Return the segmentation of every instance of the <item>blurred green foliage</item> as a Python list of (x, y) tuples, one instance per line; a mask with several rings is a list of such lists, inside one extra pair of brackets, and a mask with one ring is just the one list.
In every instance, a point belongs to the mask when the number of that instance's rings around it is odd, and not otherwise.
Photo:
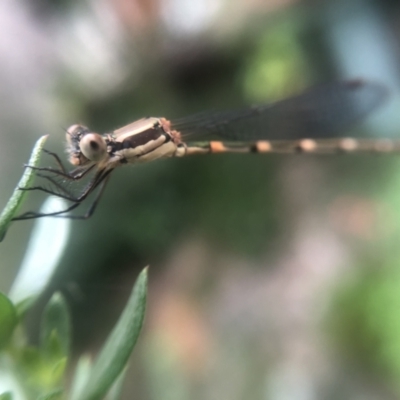
[[(46, 304), (41, 323), (40, 346), (31, 346), (22, 325), (23, 319), (45, 290), (58, 264), (59, 259), (68, 241), (68, 228), (65, 224), (66, 220), (60, 219), (43, 218), (36, 221), (36, 227), (33, 231), (33, 237), (27, 248), (24, 262), (10, 292), (10, 296), (0, 293), (0, 395), (2, 399), (16, 399), (59, 400), (69, 398), (75, 400), (102, 400), (113, 387), (109, 400), (120, 399), (122, 380), (125, 374), (127, 363), (138, 338), (143, 323), (146, 304), (147, 288), (147, 267), (139, 276), (123, 312), (99, 355), (93, 364), (84, 357), (86, 368), (85, 381), (81, 376), (77, 376), (80, 386), (75, 381), (70, 392), (66, 387), (66, 367), (70, 359), (71, 325), (67, 303), (61, 293), (55, 293)], [(43, 137), (35, 147), (31, 161), (39, 158)], [(40, 211), (46, 213), (46, 207), (51, 207), (55, 199), (49, 198)], [(58, 242), (48, 247), (50, 235), (55, 235)], [(9, 220), (16, 207), (11, 207)], [(24, 304), (23, 312), (17, 313), (22, 306)], [(24, 179), (33, 179), (30, 175)]]
[(251, 101), (274, 101), (290, 95), (294, 93), (300, 92), (313, 83), (312, 72), (312, 66), (309, 59), (305, 53), (301, 40), (302, 23), (298, 19), (292, 18), (273, 25), (272, 29), (269, 29), (260, 37), (255, 50), (247, 60), (243, 76), (243, 84), (245, 96)]
[[(364, 185), (364, 193), (369, 192), (380, 204), (379, 220), (375, 228), (377, 235), (377, 240), (366, 248), (365, 244), (359, 244), (359, 255), (356, 259), (341, 283), (336, 289), (332, 307), (332, 313), (328, 314), (329, 322), (330, 336), (341, 350), (341, 354), (353, 363), (360, 365), (363, 371), (375, 371), (390, 385), (400, 393), (400, 331), (400, 253), (398, 243), (400, 239), (400, 207), (400, 195), (398, 189), (400, 176), (398, 172), (399, 159), (394, 158), (388, 162), (376, 163), (375, 168), (371, 165), (362, 167), (374, 170), (370, 172), (377, 174), (381, 192), (376, 196), (377, 190), (374, 184), (366, 182), (360, 186), (360, 181), (357, 186), (359, 191)], [(340, 183), (356, 188), (348, 176)]]
[(343, 353), (353, 358), (353, 362), (361, 363), (364, 370), (378, 370), (383, 379), (387, 380), (399, 390), (400, 368), (400, 273), (398, 260), (386, 260), (382, 263), (365, 260), (359, 273), (339, 291), (334, 307), (334, 313), (329, 325), (332, 330), (331, 334), (345, 347)]

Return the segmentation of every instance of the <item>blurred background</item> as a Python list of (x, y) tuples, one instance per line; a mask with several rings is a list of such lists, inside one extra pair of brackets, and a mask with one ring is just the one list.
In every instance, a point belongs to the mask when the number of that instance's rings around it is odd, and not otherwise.
[[(55, 290), (62, 290), (72, 311), (75, 356), (85, 352), (95, 353), (118, 318), (140, 269), (150, 264), (150, 294), (145, 327), (133, 355), (124, 390), (124, 398), (159, 399), (368, 399), (394, 399), (400, 396), (400, 163), (397, 155), (305, 156), (220, 155), (166, 160), (115, 171), (95, 215), (87, 221), (75, 221), (62, 262), (42, 303), (31, 314), (32, 342), (37, 339), (37, 318), (44, 303)], [(224, 109), (285, 98), (321, 82), (361, 77), (385, 84), (391, 90), (390, 102), (343, 135), (390, 137), (400, 136), (400, 4), (394, 0), (79, 0), (43, 0), (27, 1), (4, 0), (0, 1), (0, 207), (4, 206), (16, 185), (35, 141), (43, 134), (51, 134), (45, 148), (64, 154), (64, 127), (80, 122), (99, 132), (108, 132), (144, 116), (178, 117), (208, 109)], [(13, 224), (0, 248), (0, 290), (7, 291), (19, 267), (33, 222), (20, 222)], [(46, 196), (32, 195), (23, 207), (35, 211)], [(43, 166), (53, 161), (43, 156)]]

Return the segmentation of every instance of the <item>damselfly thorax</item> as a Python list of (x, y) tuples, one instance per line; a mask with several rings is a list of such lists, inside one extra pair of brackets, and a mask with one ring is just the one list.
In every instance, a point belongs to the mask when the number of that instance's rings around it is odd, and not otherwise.
[(150, 117), (141, 119), (130, 124), (109, 134), (102, 135), (92, 132), (87, 128), (81, 125), (74, 125), (67, 129), (67, 152), (69, 155), (69, 160), (72, 165), (81, 166), (92, 164), (96, 164), (99, 169), (111, 169), (124, 164), (131, 164), (148, 162), (160, 158), (185, 155), (186, 151), (186, 146), (181, 140), (180, 133), (171, 129), (170, 123), (165, 118), (154, 118)]
[[(88, 218), (93, 212), (103, 191), (110, 174), (115, 168), (129, 164), (145, 163), (168, 157), (181, 157), (189, 155), (226, 152), (241, 153), (247, 152), (260, 153), (321, 153), (326, 154), (364, 152), (387, 152), (400, 151), (400, 141), (364, 139), (360, 140), (344, 137), (338, 138), (337, 133), (343, 131), (382, 104), (386, 96), (386, 89), (378, 84), (360, 80), (337, 82), (315, 87), (299, 95), (268, 105), (260, 105), (232, 111), (206, 112), (171, 121), (163, 117), (155, 117), (143, 118), (110, 133), (99, 134), (82, 125), (72, 125), (66, 132), (67, 151), (70, 163), (77, 167), (68, 173), (57, 154), (47, 151), (56, 161), (58, 168), (30, 167), (39, 171), (38, 175), (50, 183), (51, 187), (37, 186), (20, 189), (42, 191), (68, 200), (73, 203), (67, 209), (46, 214), (33, 212), (28, 212), (14, 219), (19, 220), (50, 216), (58, 216), (72, 218)], [(74, 209), (97, 188), (99, 188), (94, 201), (84, 216), (64, 215)], [(91, 174), (89, 181), (77, 195), (69, 187)], [(224, 140), (212, 140), (219, 137)]]

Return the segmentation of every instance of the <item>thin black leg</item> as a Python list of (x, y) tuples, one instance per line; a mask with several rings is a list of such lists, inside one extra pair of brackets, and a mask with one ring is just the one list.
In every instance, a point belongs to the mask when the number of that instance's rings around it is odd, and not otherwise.
[(70, 215), (72, 216), (65, 215), (61, 215), (57, 217), (60, 217), (72, 219), (86, 219), (90, 218), (93, 214), (97, 206), (104, 191), (106, 185), (109, 179), (109, 176), (106, 176), (104, 180), (101, 184), (100, 188), (94, 200), (91, 205), (87, 211), (84, 215)]
[(37, 174), (38, 177), (42, 178), (47, 180), (64, 193), (72, 198), (74, 196), (72, 192), (68, 190), (59, 182), (58, 182), (53, 178), (49, 176), (40, 174)]
[[(44, 217), (59, 216), (59, 214), (67, 213), (67, 212), (71, 211), (76, 208), (81, 204), (80, 202), (76, 202), (67, 208), (63, 210), (51, 213), (47, 213), (27, 212), (19, 216), (12, 219), (12, 221), (18, 221), (22, 220), (35, 219)], [(67, 218), (70, 216), (63, 216)]]
[(50, 189), (40, 186), (36, 186), (24, 188), (19, 187), (20, 190), (29, 191), (33, 191), (35, 190), (44, 192), (64, 199), (69, 201), (76, 202), (80, 202), (84, 200), (97, 186), (104, 178), (102, 177), (109, 174), (112, 170), (102, 170), (98, 171), (81, 194), (77, 197), (71, 196), (67, 191), (67, 194), (62, 194)]
[(66, 174), (67, 174), (67, 171), (61, 160), (57, 154), (48, 150), (44, 149), (42, 151), (51, 156), (54, 158), (61, 171)]
[[(112, 170), (99, 171), (82, 194), (77, 198), (73, 200), (74, 204), (63, 210), (51, 213), (45, 213), (27, 212), (23, 214), (12, 219), (14, 221), (21, 220), (34, 219), (44, 217), (48, 217), (52, 216), (61, 218), (78, 219), (86, 219), (90, 217), (93, 213), (97, 205), (104, 190), (107, 181)], [(95, 199), (89, 208), (86, 214), (82, 216), (77, 216), (61, 215), (73, 210), (78, 207), (81, 203), (97, 186), (101, 185), (101, 186), (97, 195)], [(54, 194), (58, 197), (65, 198), (67, 197), (59, 194)], [(40, 188), (40, 190), (45, 191), (44, 188)], [(52, 191), (46, 191), (49, 193)]]
[(75, 202), (79, 202), (80, 200), (79, 201), (80, 195), (78, 198), (71, 196), (67, 194), (63, 194), (47, 188), (40, 186), (36, 186), (32, 187), (24, 188), (19, 187), (19, 190), (26, 191), (41, 191), (54, 196), (62, 198), (69, 201)]
[(36, 171), (49, 172), (59, 176), (61, 176), (69, 180), (78, 180), (82, 178), (90, 171), (94, 168), (95, 164), (92, 165), (82, 170), (81, 168), (77, 169), (74, 170), (68, 173), (61, 170), (59, 170), (49, 167), (39, 167), (28, 165), (26, 163), (25, 167)]

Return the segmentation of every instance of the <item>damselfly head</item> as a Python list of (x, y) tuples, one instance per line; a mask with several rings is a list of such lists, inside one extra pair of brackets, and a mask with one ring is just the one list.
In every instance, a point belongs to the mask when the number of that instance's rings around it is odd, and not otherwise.
[(69, 161), (72, 165), (76, 166), (85, 165), (88, 161), (81, 152), (80, 147), (80, 141), (83, 135), (90, 132), (88, 128), (84, 126), (78, 124), (74, 124), (67, 129), (66, 134), (66, 151), (69, 156)]
[(107, 146), (105, 141), (101, 135), (92, 132), (86, 127), (82, 125), (76, 124), (68, 128), (66, 133), (67, 147), (67, 152), (69, 155), (69, 159), (70, 163), (76, 166), (81, 166), (93, 162), (97, 162), (103, 159), (107, 153)]

